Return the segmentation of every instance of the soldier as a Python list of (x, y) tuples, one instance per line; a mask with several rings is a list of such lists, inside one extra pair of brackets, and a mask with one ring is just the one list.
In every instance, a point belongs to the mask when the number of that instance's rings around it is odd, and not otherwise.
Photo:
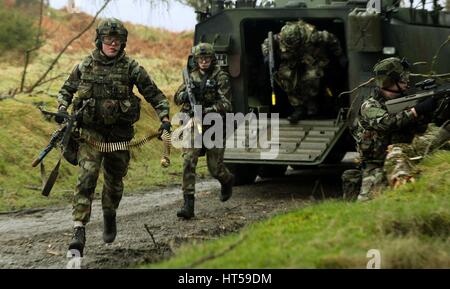
[[(212, 45), (208, 43), (201, 43), (191, 49), (194, 58), (195, 68), (189, 72), (191, 80), (194, 85), (193, 92), (198, 105), (202, 105), (202, 113), (205, 114), (212, 112), (218, 113), (223, 117), (225, 113), (232, 112), (231, 95), (231, 90), (229, 74), (223, 70), (216, 63), (215, 56), (215, 52)], [(183, 154), (184, 161), (183, 170), (183, 182), (182, 187), (184, 199), (184, 206), (177, 212), (177, 216), (186, 219), (194, 218), (194, 196), (195, 188), (196, 168), (199, 156), (206, 153), (208, 169), (211, 175), (221, 183), (221, 193), (220, 200), (223, 202), (227, 201), (232, 195), (232, 187), (234, 183), (234, 177), (225, 166), (223, 162), (224, 154), (224, 147), (203, 148), (196, 148), (192, 147), (184, 149)], [(188, 94), (186, 90), (185, 84), (182, 84), (177, 91), (174, 98), (176, 105), (182, 105), (181, 111), (189, 113), (193, 110), (190, 104)]]
[(416, 133), (423, 133), (431, 115), (436, 108), (436, 101), (432, 98), (428, 98), (414, 107), (397, 113), (388, 114), (385, 104), (387, 100), (403, 96), (408, 87), (409, 75), (409, 66), (407, 62), (395, 57), (391, 57), (378, 62), (374, 67), (375, 81), (377, 86), (375, 94), (363, 103), (360, 110), (358, 125), (354, 132), (362, 167), (362, 183), (359, 195), (358, 200), (362, 201), (369, 200), (379, 190), (386, 184), (386, 177), (383, 165), (387, 156), (387, 150), (389, 145), (403, 143), (410, 144)]
[[(343, 55), (341, 46), (336, 36), (326, 31), (318, 31), (315, 26), (300, 20), (296, 22), (289, 22), (281, 29), (280, 33), (274, 35), (274, 49), (279, 60), (279, 64), (278, 69), (274, 75), (275, 80), (282, 89), (287, 93), (290, 104), (294, 107), (294, 112), (287, 119), (292, 123), (296, 123), (306, 115), (313, 116), (318, 113), (318, 108), (317, 97), (319, 93), (321, 80), (324, 76), (324, 69), (330, 62), (330, 55), (337, 58), (341, 66), (345, 66), (347, 61), (345, 56)], [(262, 44), (262, 52), (266, 62), (268, 61), (269, 47), (269, 40), (267, 37)]]
[(418, 172), (415, 166), (424, 157), (429, 154), (434, 152), (439, 149), (444, 149), (448, 150), (450, 146), (448, 142), (450, 139), (450, 122), (446, 122), (441, 128), (437, 127), (434, 123), (430, 123), (425, 133), (415, 136), (413, 140), (410, 144), (402, 143), (394, 144), (389, 146), (384, 166), (388, 182), (391, 187), (396, 188), (408, 182), (413, 182), (415, 176)]
[[(58, 96), (59, 112), (67, 115), (67, 109), (73, 101), (73, 109), (77, 110), (83, 105), (88, 103), (82, 113), (81, 126), (81, 138), (107, 143), (130, 141), (134, 135), (134, 129), (133, 124), (140, 118), (140, 99), (132, 92), (134, 84), (146, 100), (154, 107), (162, 122), (160, 130), (170, 131), (169, 112), (169, 104), (166, 98), (151, 79), (145, 69), (125, 53), (128, 31), (120, 21), (114, 18), (101, 21), (96, 29), (95, 50), (75, 67), (61, 89)], [(124, 150), (107, 153), (99, 152), (85, 142), (80, 142), (78, 155), (79, 173), (74, 195), (73, 207), (74, 233), (68, 249), (77, 249), (82, 255), (85, 244), (85, 226), (90, 220), (92, 202), (100, 169), (103, 162), (104, 182), (102, 194), (102, 205), (104, 221), (103, 239), (106, 244), (114, 241), (116, 236), (116, 212), (123, 194), (123, 179), (126, 175), (130, 159), (130, 154), (128, 150)], [(76, 92), (78, 97), (73, 98)], [(62, 122), (61, 118), (55, 121)]]

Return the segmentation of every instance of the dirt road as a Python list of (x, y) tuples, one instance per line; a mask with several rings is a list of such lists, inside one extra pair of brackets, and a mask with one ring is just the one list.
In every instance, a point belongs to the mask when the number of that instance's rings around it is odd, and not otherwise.
[[(232, 198), (227, 202), (221, 203), (218, 197), (220, 189), (219, 183), (211, 180), (203, 181), (197, 185), (196, 217), (190, 221), (179, 220), (176, 216), (176, 210), (182, 205), (182, 194), (179, 188), (172, 188), (140, 194), (125, 195), (118, 210), (118, 237), (113, 244), (105, 245), (102, 240), (102, 230), (103, 222), (99, 200), (94, 201), (92, 217), (87, 227), (87, 244), (81, 268), (120, 268), (132, 266), (144, 262), (156, 262), (172, 256), (177, 247), (185, 242), (218, 238), (222, 235), (238, 231), (246, 225), (262, 219), (308, 205), (324, 197), (336, 196), (339, 190), (337, 186), (340, 172), (332, 171), (308, 171), (288, 172), (288, 176), (279, 179), (261, 180), (252, 185), (236, 187)], [(0, 216), (0, 268), (65, 268), (68, 261), (66, 257), (67, 248), (71, 235), (71, 208), (67, 206), (62, 208), (51, 208), (27, 211)], [(145, 229), (146, 224), (151, 233)], [(155, 242), (151, 238), (150, 233), (153, 235)]]

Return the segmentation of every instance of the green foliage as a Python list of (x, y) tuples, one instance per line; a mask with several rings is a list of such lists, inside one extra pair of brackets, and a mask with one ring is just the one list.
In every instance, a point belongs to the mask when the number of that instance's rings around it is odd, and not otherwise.
[[(190, 267), (198, 260), (208, 260), (195, 267), (206, 268), (365, 268), (368, 261), (366, 255), (369, 249), (378, 249), (381, 253), (381, 268), (448, 268), (450, 264), (450, 245), (448, 241), (450, 236), (450, 180), (448, 176), (450, 169), (450, 152), (441, 152), (425, 160), (420, 167), (422, 175), (416, 183), (409, 184), (395, 191), (388, 191), (373, 201), (362, 203), (349, 203), (341, 201), (327, 201), (314, 205), (249, 226), (240, 233), (220, 239), (182, 247), (176, 253), (174, 258), (162, 263), (143, 267), (171, 268)], [(216, 258), (205, 258), (225, 251), (228, 252)]]
[(33, 24), (33, 17), (29, 17), (26, 13), (21, 13), (18, 9), (12, 8), (5, 8), (0, 2), (0, 56), (4, 53), (13, 51), (22, 52), (33, 47), (37, 31)]

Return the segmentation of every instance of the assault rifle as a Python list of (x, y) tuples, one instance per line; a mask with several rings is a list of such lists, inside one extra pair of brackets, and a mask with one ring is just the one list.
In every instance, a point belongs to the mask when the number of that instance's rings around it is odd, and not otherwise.
[(396, 113), (413, 107), (427, 98), (432, 97), (438, 100), (438, 111), (442, 110), (446, 106), (450, 100), (450, 85), (449, 83), (439, 86), (436, 84), (434, 79), (427, 79), (414, 85), (418, 88), (420, 88), (424, 91), (418, 93), (386, 101), (386, 105), (388, 113)]
[(274, 106), (276, 105), (275, 84), (274, 80), (275, 66), (274, 49), (273, 36), (273, 32), (269, 30), (268, 35), (268, 59), (269, 71), (270, 83), (272, 91), (271, 100), (272, 98), (272, 105)]
[(45, 149), (43, 149), (36, 159), (32, 162), (32, 167), (36, 167), (48, 154), (52, 149), (61, 144), (63, 154), (67, 151), (67, 147), (73, 130), (75, 127), (80, 114), (84, 109), (89, 102), (85, 102), (82, 107), (71, 115), (64, 114), (51, 112), (40, 109), (43, 114), (48, 116), (59, 117), (64, 119), (62, 126), (53, 133), (49, 143)]
[[(56, 113), (47, 111), (40, 109), (43, 114), (48, 116), (59, 117), (64, 119), (63, 123), (60, 128), (53, 133), (48, 145), (41, 151), (36, 159), (32, 163), (32, 167), (35, 167), (42, 162), (43, 159), (51, 152), (53, 148), (60, 146), (62, 150), (62, 154), (69, 160), (66, 156), (66, 154), (68, 151), (69, 142), (77, 121), (81, 113), (89, 102), (87, 100), (80, 109), (70, 115), (60, 113)], [(55, 167), (50, 174), (48, 178), (45, 182), (42, 191), (42, 195), (48, 196), (57, 178), (61, 161), (61, 158)], [(42, 172), (44, 167), (41, 167)]]
[(189, 75), (188, 69), (186, 66), (183, 70), (183, 74), (184, 82), (186, 88), (186, 92), (188, 96), (189, 103), (191, 108), (190, 114), (194, 127), (197, 127), (198, 132), (202, 135), (202, 125), (200, 120), (196, 119), (196, 115), (202, 113), (201, 111), (196, 114), (195, 111), (198, 108), (193, 90), (194, 86), (194, 85)]

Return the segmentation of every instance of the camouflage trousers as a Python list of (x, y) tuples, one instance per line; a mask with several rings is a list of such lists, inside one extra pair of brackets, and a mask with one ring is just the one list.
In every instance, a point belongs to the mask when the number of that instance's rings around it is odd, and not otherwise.
[[(81, 143), (78, 154), (79, 166), (79, 172), (73, 200), (73, 220), (81, 222), (86, 225), (89, 222), (91, 213), (91, 208), (97, 182), (101, 168), (103, 168), (104, 180), (104, 184), (102, 192), (102, 206), (103, 210), (110, 210), (115, 211), (118, 207), (122, 197), (124, 187), (122, 178), (126, 176), (130, 159), (130, 155), (129, 151), (118, 151), (110, 153), (103, 153), (96, 150), (86, 143)], [(102, 139), (98, 135), (96, 139)], [(84, 136), (87, 134), (84, 131)], [(94, 133), (88, 133), (91, 135)]]
[(342, 188), (343, 196), (344, 200), (347, 200), (351, 201), (356, 199), (360, 192), (362, 180), (361, 170), (357, 169), (351, 169), (344, 171), (341, 178), (342, 178)]
[[(411, 144), (401, 143), (393, 144), (388, 147), (388, 152), (384, 164), (384, 168), (389, 185), (393, 187), (396, 187), (410, 181), (414, 181), (414, 177), (418, 172), (414, 165), (424, 157), (432, 142), (439, 135), (440, 128), (433, 124), (429, 124), (427, 130), (422, 134), (415, 136)], [(427, 153), (432, 153), (432, 149)]]
[(184, 161), (183, 168), (183, 182), (182, 186), (183, 194), (195, 194), (196, 170), (199, 157), (206, 151), (207, 164), (210, 175), (215, 178), (222, 184), (223, 184), (229, 181), (231, 177), (231, 174), (224, 164), (223, 161), (225, 148), (215, 148), (209, 149), (203, 148), (187, 148), (183, 150), (183, 157)]
[(362, 180), (361, 183), (361, 188), (358, 197), (357, 197), (359, 201), (363, 201), (368, 200), (372, 198), (376, 195), (380, 193), (386, 186), (386, 179), (382, 164), (374, 164), (365, 164), (365, 166), (361, 173)]
[(446, 150), (450, 145), (441, 145), (450, 139), (450, 135), (448, 131), (440, 128), (433, 124), (429, 124), (427, 130), (422, 134), (416, 135), (411, 143), (399, 143), (388, 146), (387, 153), (384, 163), (374, 163), (366, 164), (358, 176), (358, 170), (346, 170), (342, 176), (344, 196), (346, 195), (354, 196), (357, 185), (362, 184), (359, 193), (358, 200), (367, 200), (372, 198), (386, 186), (396, 187), (410, 181), (413, 181), (415, 176), (418, 172), (415, 166), (422, 158), (427, 153), (431, 153), (435, 150), (442, 147)]
[(279, 69), (275, 75), (275, 79), (280, 86), (286, 93), (288, 96), (289, 101), (292, 106), (307, 106), (311, 103), (317, 101), (315, 99), (319, 92), (320, 85), (320, 81), (324, 73), (322, 68), (318, 67), (310, 67), (304, 71), (298, 69), (292, 68), (287, 65), (280, 65)]

